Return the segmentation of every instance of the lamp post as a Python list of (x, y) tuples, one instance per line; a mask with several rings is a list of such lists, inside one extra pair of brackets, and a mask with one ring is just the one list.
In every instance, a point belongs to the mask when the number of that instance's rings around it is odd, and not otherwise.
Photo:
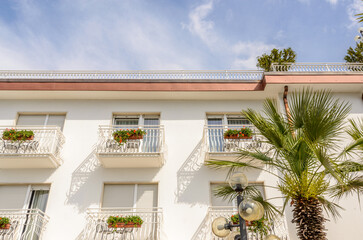
[(359, 32), (360, 36), (359, 35), (355, 36), (354, 40), (358, 42), (363, 42), (363, 27), (360, 27), (358, 30), (358, 34)]
[[(223, 217), (219, 217), (213, 220), (212, 225), (212, 232), (218, 237), (224, 238), (228, 236), (228, 240), (247, 240), (247, 232), (246, 225), (245, 221), (253, 221), (258, 220), (262, 218), (264, 214), (264, 209), (261, 203), (248, 198), (244, 199), (242, 194), (244, 190), (248, 185), (248, 181), (246, 176), (240, 172), (236, 172), (230, 175), (229, 182), (230, 187), (237, 193), (237, 201), (239, 220), (239, 224), (234, 224), (227, 219)], [(275, 240), (280, 240), (277, 236), (273, 235), (269, 235), (266, 239)], [(231, 233), (232, 229), (239, 227), (240, 231)]]

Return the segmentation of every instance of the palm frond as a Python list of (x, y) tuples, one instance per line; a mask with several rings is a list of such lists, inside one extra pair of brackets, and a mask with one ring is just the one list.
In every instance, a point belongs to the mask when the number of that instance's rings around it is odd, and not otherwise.
[(336, 184), (332, 186), (331, 187), (329, 190), (331, 192), (332, 196), (338, 199), (340, 199), (345, 196), (352, 195), (350, 194), (356, 193), (360, 199), (360, 194), (362, 194), (363, 192), (363, 180), (362, 176), (352, 176), (348, 179), (346, 180), (344, 184)]
[(338, 217), (341, 217), (340, 212), (338, 211), (343, 210), (345, 209), (343, 208), (337, 204), (333, 202), (329, 201), (325, 198), (322, 196), (318, 196), (318, 199), (319, 201), (322, 205), (325, 211), (328, 215), (329, 217), (331, 214), (335, 221)]

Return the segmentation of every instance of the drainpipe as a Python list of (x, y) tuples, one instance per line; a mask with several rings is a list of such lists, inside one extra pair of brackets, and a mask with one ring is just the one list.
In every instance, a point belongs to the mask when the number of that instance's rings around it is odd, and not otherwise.
[(284, 91), (283, 98), (285, 109), (285, 110), (289, 124), (290, 124), (291, 131), (293, 136), (295, 136), (295, 135), (292, 129), (293, 129), (291, 123), (291, 115), (290, 110), (288, 104), (287, 96), (288, 92), (288, 86), (286, 86), (288, 85), (284, 86)]

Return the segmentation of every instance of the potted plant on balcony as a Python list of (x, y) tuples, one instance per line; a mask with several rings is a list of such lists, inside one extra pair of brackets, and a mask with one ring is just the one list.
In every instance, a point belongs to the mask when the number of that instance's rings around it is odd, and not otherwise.
[(125, 228), (131, 228), (135, 227), (136, 228), (140, 228), (143, 223), (143, 219), (142, 221), (141, 217), (137, 216), (129, 216), (125, 217)]
[(0, 229), (9, 229), (11, 224), (10, 223), (10, 219), (5, 217), (0, 217)]
[[(239, 224), (239, 214), (237, 213), (233, 215), (230, 217), (230, 219), (233, 224)], [(244, 221), (246, 222), (246, 226), (249, 226), (250, 224), (250, 222), (248, 221)]]
[(242, 126), (244, 127), (240, 129), (227, 129), (229, 130), (225, 131), (224, 136), (225, 139), (251, 139), (252, 137), (252, 130), (250, 128)]
[(140, 129), (126, 129), (128, 130), (122, 129), (124, 130), (118, 130), (112, 133), (114, 139), (117, 143), (122, 144), (126, 142), (130, 139), (143, 139), (143, 135), (147, 134), (146, 133), (146, 132)]
[(118, 216), (109, 216), (108, 220), (107, 218), (108, 227), (111, 228), (140, 228), (143, 223), (143, 220), (138, 216), (124, 216), (126, 217)]
[(34, 138), (34, 132), (30, 130), (21, 130), (11, 129), (7, 129), (3, 131), (3, 133), (2, 138), (5, 140), (18, 141), (33, 140)]
[(262, 238), (263, 237), (267, 236), (269, 232), (271, 229), (271, 223), (264, 217), (260, 219), (255, 221), (250, 222), (250, 223), (248, 226), (248, 230), (256, 235), (257, 235)]
[(120, 217), (118, 216), (109, 216), (108, 220), (107, 218), (108, 227), (111, 228), (123, 228), (125, 226), (125, 222), (123, 221), (126, 219), (121, 216)]

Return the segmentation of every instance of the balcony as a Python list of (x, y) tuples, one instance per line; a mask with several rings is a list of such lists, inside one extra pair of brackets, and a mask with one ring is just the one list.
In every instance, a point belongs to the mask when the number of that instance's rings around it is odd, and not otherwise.
[[(243, 125), (245, 126), (237, 125), (207, 125), (204, 129), (204, 141), (206, 148), (206, 154), (205, 161), (212, 160), (225, 160), (229, 161), (240, 160), (244, 160), (239, 158), (240, 157), (239, 150), (242, 149), (248, 149), (257, 148), (261, 150), (265, 145), (260, 141), (263, 139), (261, 135), (258, 135), (256, 130), (254, 126), (250, 125)], [(251, 139), (225, 139), (224, 136), (225, 131), (229, 129), (240, 129), (243, 127), (250, 128), (253, 133)]]
[[(146, 240), (150, 239), (155, 240), (160, 240), (160, 232), (162, 220), (162, 210), (159, 208), (146, 209), (132, 208), (100, 208), (98, 209), (89, 209), (87, 213), (87, 224), (83, 232), (82, 240), (99, 240), (108, 239), (109, 235), (113, 239), (129, 239)], [(108, 216), (139, 216), (144, 221), (140, 228), (109, 228), (107, 222)]]
[(272, 63), (271, 68), (272, 72), (279, 73), (279, 72), (296, 73), (351, 73), (362, 73), (363, 71), (363, 64), (361, 63), (290, 63), (282, 64)]
[(48, 222), (49, 218), (45, 213), (37, 209), (19, 209), (15, 210), (0, 210), (0, 217), (6, 217), (10, 219), (10, 224), (11, 224), (9, 229), (0, 229), (0, 239), (5, 240), (21, 239), (38, 240), (42, 240), (42, 235), (45, 229)]
[[(142, 126), (100, 126), (99, 131), (99, 140), (97, 145), (96, 152), (101, 163), (106, 168), (151, 168), (162, 167), (164, 160), (163, 156), (164, 136), (164, 130), (163, 126)], [(140, 128), (146, 132), (142, 139), (127, 140), (127, 142), (120, 144), (115, 141), (112, 134), (116, 131), (122, 129), (137, 129)]]
[(2, 136), (4, 130), (12, 128), (19, 130), (32, 130), (34, 133), (34, 139), (22, 141), (19, 140), (15, 141), (0, 139), (0, 168), (7, 169), (42, 168), (58, 168), (61, 164), (60, 151), (64, 142), (64, 137), (59, 127), (53, 126), (40, 127), (32, 126), (18, 126), (14, 127), (0, 127), (0, 136)]
[[(224, 217), (230, 220), (230, 217), (238, 212), (237, 208), (233, 207), (210, 207), (207, 214), (202, 223), (199, 227), (197, 231), (192, 238), (192, 240), (200, 240), (204, 239), (213, 240), (223, 240), (223, 238), (219, 238), (215, 236), (212, 232), (211, 225), (214, 219), (220, 217)], [(289, 240), (288, 234), (287, 225), (285, 217), (281, 216), (273, 221), (270, 227), (268, 234), (273, 234), (279, 237), (284, 240)], [(261, 240), (265, 238), (253, 232), (247, 231), (248, 239), (253, 240)], [(236, 229), (233, 230), (236, 231)]]

